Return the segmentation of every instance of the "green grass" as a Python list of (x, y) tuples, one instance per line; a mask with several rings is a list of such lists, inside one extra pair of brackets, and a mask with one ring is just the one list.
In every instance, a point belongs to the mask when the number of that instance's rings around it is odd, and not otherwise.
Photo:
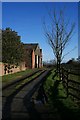
[(80, 76), (71, 74), (69, 75), (69, 79), (79, 82), (80, 82)]
[(56, 78), (59, 78), (56, 76), (53, 80), (52, 76), (54, 75), (54, 72), (51, 72), (53, 73), (49, 76), (44, 85), (45, 90), (48, 97), (48, 102), (49, 106), (53, 109), (53, 111), (56, 109), (60, 115), (62, 120), (67, 119), (79, 120), (80, 116), (80, 105), (76, 103), (76, 102), (72, 100), (70, 96), (68, 97), (67, 98), (66, 92), (62, 84), (63, 83), (58, 81), (60, 80)]
[(61, 97), (65, 97), (67, 99), (62, 99), (62, 101), (66, 107), (67, 107), (71, 109), (75, 109), (75, 107), (79, 108), (80, 107), (77, 103), (76, 105), (76, 102), (72, 100), (70, 96), (68, 97), (67, 98), (66, 92), (61, 82), (58, 87), (58, 91), (59, 91), (58, 95), (59, 99)]
[(23, 80), (24, 81), (21, 81), (14, 86), (14, 90), (12, 87), (12, 89), (3, 91), (3, 96), (9, 96), (10, 95), (17, 90), (19, 90), (20, 87), (25, 85), (26, 83), (34, 78), (40, 74), (42, 72), (39, 72), (34, 75), (28, 78)]
[[(58, 105), (57, 106), (63, 118), (65, 118), (66, 117), (67, 119), (70, 119), (70, 118), (75, 120), (76, 119), (76, 120), (79, 120), (80, 117), (80, 105), (76, 103), (76, 101), (73, 101), (70, 96), (66, 97), (66, 91), (65, 91), (63, 86), (61, 82), (58, 87)], [(58, 105), (60, 105), (58, 106)], [(57, 103), (56, 103), (57, 104)], [(61, 108), (62, 107), (62, 108)], [(66, 116), (67, 115), (67, 116)]]
[(27, 70), (19, 72), (12, 74), (2, 76), (2, 82), (5, 83), (6, 83), (15, 79), (23, 76), (37, 69), (27, 69)]
[(48, 75), (46, 82), (45, 80), (44, 88), (46, 91), (47, 93), (49, 90), (53, 85), (53, 81), (54, 69), (49, 76)]
[(33, 79), (41, 73), (42, 72), (39, 72), (34, 75), (22, 81), (21, 82), (20, 84), (15, 87), (17, 89), (23, 85), (25, 85), (25, 83)]

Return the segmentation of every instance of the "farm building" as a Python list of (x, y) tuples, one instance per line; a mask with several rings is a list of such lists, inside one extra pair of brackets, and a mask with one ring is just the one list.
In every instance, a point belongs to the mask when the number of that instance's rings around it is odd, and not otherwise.
[(28, 69), (28, 68), (32, 68), (30, 69), (35, 68), (41, 68), (42, 66), (42, 48), (41, 50), (38, 43), (35, 44), (23, 44), (25, 49), (25, 55), (24, 62), (20, 63), (19, 66), (16, 67), (15, 65), (9, 65), (6, 63), (4, 63), (0, 62), (0, 76), (5, 75), (3, 74), (7, 74), (11, 73), (9, 74), (13, 73)]
[(28, 68), (41, 68), (42, 66), (42, 48), (41, 50), (38, 43), (34, 43), (36, 44), (24, 44), (25, 52), (25, 67)]

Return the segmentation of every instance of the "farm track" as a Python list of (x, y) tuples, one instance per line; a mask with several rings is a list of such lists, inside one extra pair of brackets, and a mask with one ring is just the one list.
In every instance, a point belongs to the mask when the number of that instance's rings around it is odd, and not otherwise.
[[(23, 80), (23, 78), (19, 80), (17, 80), (11, 84), (11, 83), (8, 85), (4, 87), (3, 86), (2, 99), (2, 118), (3, 116), (2, 120), (9, 119), (13, 119), (11, 120), (18, 118), (18, 116), (20, 120), (21, 116), (23, 118), (27, 118), (29, 117), (28, 112), (28, 110), (26, 106), (29, 105), (30, 100), (32, 96), (36, 90), (39, 86), (41, 82), (43, 82), (45, 78), (48, 74), (49, 72), (50, 74), (50, 70), (40, 70), (38, 71), (34, 72), (36, 73), (31, 73), (33, 74), (26, 76)], [(31, 77), (34, 76), (33, 78)], [(27, 80), (28, 79), (30, 80)]]
[[(37, 71), (33, 73), (28, 75), (24, 78), (22, 77), (19, 81), (19, 79), (15, 81), (13, 81), (13, 82), (9, 84), (4, 87), (3, 88), (2, 98), (3, 97), (7, 97), (14, 93), (15, 91), (19, 91), (18, 90), (23, 88), (24, 86), (29, 84), (30, 83), (43, 73), (45, 71)], [(31, 78), (34, 77), (33, 79)]]
[(3, 83), (2, 84), (2, 90), (3, 90), (13, 85), (22, 81), (27, 78), (28, 78), (41, 71), (43, 70), (36, 70), (31, 73), (28, 73), (28, 74), (16, 79), (9, 82), (7, 84)]

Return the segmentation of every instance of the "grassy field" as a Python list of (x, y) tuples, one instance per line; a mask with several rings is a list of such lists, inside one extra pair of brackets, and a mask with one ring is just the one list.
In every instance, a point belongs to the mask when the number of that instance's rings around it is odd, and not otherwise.
[(27, 69), (27, 70), (19, 72), (12, 74), (2, 76), (2, 81), (3, 83), (6, 82), (4, 83), (11, 81), (15, 79), (23, 76), (37, 69)]
[(44, 85), (45, 90), (48, 97), (48, 103), (53, 110), (53, 111), (56, 110), (59, 115), (60, 115), (62, 120), (67, 119), (79, 120), (80, 118), (80, 106), (79, 102), (78, 104), (74, 101), (70, 98), (72, 97), (67, 97), (66, 94), (66, 92), (64, 88), (63, 87), (62, 82), (58, 81), (60, 80), (56, 78), (58, 77), (53, 77), (55, 73), (54, 72), (53, 70), (52, 73), (47, 79)]

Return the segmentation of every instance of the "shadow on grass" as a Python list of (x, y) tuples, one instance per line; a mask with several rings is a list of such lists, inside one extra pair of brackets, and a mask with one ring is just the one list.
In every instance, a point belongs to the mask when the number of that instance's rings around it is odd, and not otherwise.
[(76, 110), (69, 108), (71, 107), (66, 107), (62, 101), (62, 99), (65, 99), (66, 101), (67, 98), (66, 97), (62, 97), (62, 98), (59, 96), (59, 91), (58, 87), (60, 82), (61, 81), (57, 80), (54, 82), (54, 86), (52, 87), (51, 85), (49, 93), (50, 92), (51, 92), (50, 96), (51, 104), (53, 107), (53, 112), (55, 108), (56, 110), (57, 108), (57, 110), (61, 117), (61, 120), (68, 119), (66, 120), (70, 119), (75, 120), (79, 120), (80, 118), (80, 109), (74, 109)]
[(41, 120), (41, 113), (39, 113), (35, 107), (34, 101), (31, 102), (31, 98), (32, 96), (39, 87), (39, 92), (38, 90), (39, 94), (38, 92), (39, 96), (37, 97), (39, 97), (43, 104), (44, 104), (44, 101), (42, 99), (43, 97), (41, 96), (45, 95), (46, 96), (44, 92), (45, 92), (43, 86), (44, 82), (46, 79), (51, 73), (51, 71), (49, 71), (49, 73), (45, 76), (46, 77), (41, 80), (43, 81), (41, 81), (28, 93), (24, 98), (23, 102), (29, 116), (30, 117), (26, 120)]
[(79, 120), (80, 118), (80, 112), (76, 110), (72, 110), (72, 109), (66, 107), (62, 102), (63, 101), (57, 100), (55, 100), (54, 104), (55, 102), (54, 106), (58, 109), (59, 114), (60, 112), (61, 118), (62, 120), (66, 119)]

